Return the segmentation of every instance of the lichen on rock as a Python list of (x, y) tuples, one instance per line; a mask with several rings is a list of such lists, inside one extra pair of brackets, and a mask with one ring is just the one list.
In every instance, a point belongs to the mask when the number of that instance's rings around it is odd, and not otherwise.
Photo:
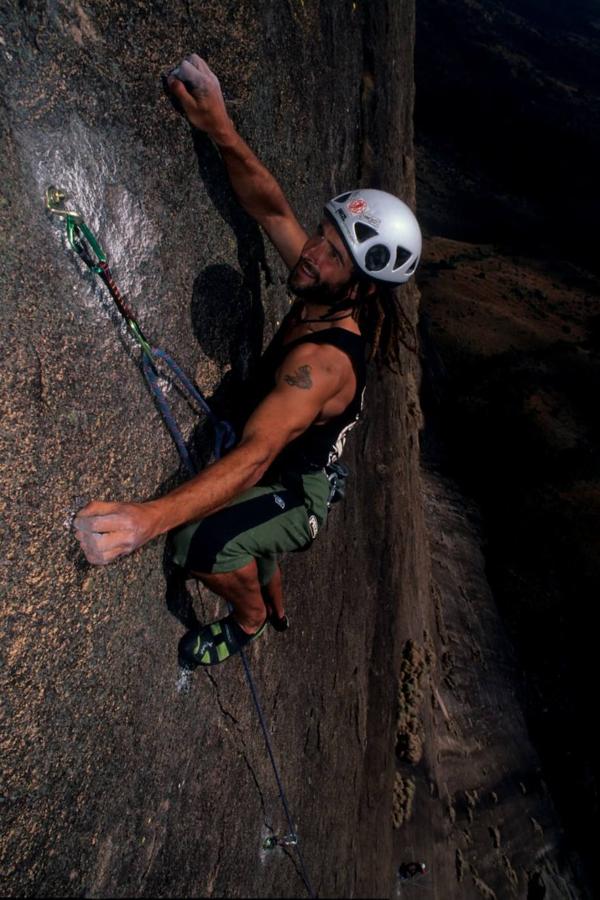
[(397, 829), (410, 820), (412, 813), (416, 787), (414, 779), (406, 777), (399, 773), (396, 773), (394, 785), (392, 808), (392, 819), (394, 827)]
[(414, 640), (408, 639), (403, 648), (398, 680), (397, 697), (398, 708), (396, 732), (396, 754), (398, 759), (415, 765), (421, 760), (423, 752), (423, 727), (418, 716), (424, 695), (424, 681), (426, 674), (430, 671), (432, 656), (430, 649), (418, 645)]

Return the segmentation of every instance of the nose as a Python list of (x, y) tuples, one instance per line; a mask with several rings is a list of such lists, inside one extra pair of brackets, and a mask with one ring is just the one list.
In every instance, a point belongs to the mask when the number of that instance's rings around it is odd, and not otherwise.
[(306, 245), (303, 254), (305, 258), (306, 258), (317, 265), (323, 254), (325, 246), (325, 237), (321, 235), (316, 235), (310, 239)]

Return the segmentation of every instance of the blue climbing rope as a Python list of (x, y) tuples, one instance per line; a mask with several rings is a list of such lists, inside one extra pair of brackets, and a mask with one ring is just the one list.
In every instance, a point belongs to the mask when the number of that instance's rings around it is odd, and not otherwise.
[(177, 448), (184, 467), (191, 478), (197, 472), (189, 452), (182, 434), (176, 423), (174, 416), (158, 380), (158, 374), (151, 359), (155, 358), (161, 359), (170, 370), (180, 385), (204, 412), (214, 428), (214, 453), (215, 459), (219, 459), (226, 451), (232, 448), (235, 442), (235, 433), (229, 422), (217, 418), (209, 406), (201, 392), (191, 381), (174, 361), (161, 348), (151, 348), (152, 357), (145, 352), (142, 357), (142, 370), (150, 390), (163, 417), (164, 421)]
[(297, 853), (300, 865), (302, 879), (310, 897), (315, 899), (316, 895), (311, 884), (301, 849), (299, 841), (290, 812), (284, 788), (274, 756), (265, 719), (258, 696), (255, 684), (243, 647), (240, 652), (245, 673), (259, 719), (270, 761), (273, 769), (281, 800), (290, 830), (290, 834)]

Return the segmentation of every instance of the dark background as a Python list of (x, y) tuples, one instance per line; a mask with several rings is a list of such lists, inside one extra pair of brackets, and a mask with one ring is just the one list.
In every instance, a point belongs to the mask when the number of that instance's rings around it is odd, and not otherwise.
[(597, 169), (600, 149), (598, 75), (600, 56), (600, 10), (591, 0), (550, 4), (533, 0), (520, 0), (449, 3), (422, 0), (417, 4), (416, 67), (416, 93), (417, 176), (419, 211), (429, 232), (478, 242), (503, 241), (519, 251), (544, 250), (547, 256), (574, 259), (597, 268), (597, 218), (600, 196)]
[(423, 397), (429, 427), (424, 445), (427, 463), (453, 475), (482, 509), (487, 574), (520, 661), (520, 694), (530, 730), (567, 833), (566, 846), (582, 851), (593, 879), (598, 827), (597, 666), (596, 609), (599, 595), (600, 477), (598, 402), (600, 386), (598, 279), (599, 132), (600, 9), (592, 2), (547, 4), (542, 2), (417, 2), (416, 71), (417, 209), (428, 236), (420, 277), (425, 378)]

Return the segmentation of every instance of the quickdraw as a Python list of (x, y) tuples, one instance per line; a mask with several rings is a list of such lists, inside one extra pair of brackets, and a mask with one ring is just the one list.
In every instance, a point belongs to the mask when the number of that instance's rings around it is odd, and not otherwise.
[(63, 206), (68, 195), (62, 190), (50, 185), (46, 192), (46, 207), (51, 213), (65, 218), (67, 240), (70, 246), (93, 273), (99, 276), (111, 295), (130, 332), (142, 351), (142, 368), (145, 378), (179, 452), (183, 464), (191, 477), (197, 471), (158, 380), (160, 375), (157, 365), (158, 360), (164, 364), (185, 394), (197, 404), (212, 424), (215, 433), (214, 454), (217, 459), (235, 444), (235, 434), (231, 425), (215, 415), (201, 392), (173, 359), (162, 349), (151, 345), (144, 335), (140, 326), (114, 279), (108, 264), (107, 256), (97, 239), (80, 214)]

